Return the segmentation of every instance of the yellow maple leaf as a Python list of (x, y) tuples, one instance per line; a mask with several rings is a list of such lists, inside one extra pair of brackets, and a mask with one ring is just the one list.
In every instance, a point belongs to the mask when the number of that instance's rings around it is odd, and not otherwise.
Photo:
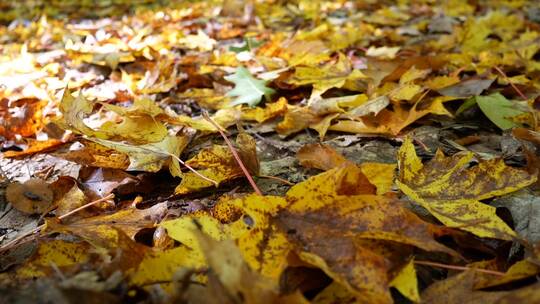
[(54, 271), (51, 265), (54, 265), (61, 269), (76, 265), (88, 261), (90, 257), (89, 251), (90, 247), (87, 243), (82, 242), (74, 243), (62, 240), (53, 240), (51, 241), (41, 243), (38, 248), (36, 253), (17, 270), (14, 275), (16, 279), (25, 279), (42, 277), (52, 273)]
[(238, 199), (222, 198), (211, 212), (202, 211), (174, 220), (161, 223), (171, 237), (194, 250), (201, 250), (194, 234), (190, 232), (197, 226), (192, 222), (195, 218), (202, 231), (217, 240), (234, 239), (249, 266), (271, 278), (277, 279), (288, 264), (287, 259), (288, 253), (293, 249), (304, 261), (320, 268), (360, 299), (377, 303), (389, 303), (391, 298), (388, 289), (389, 280), (388, 273), (393, 266), (402, 263), (392, 254), (414, 246), (430, 251), (440, 251), (454, 254), (452, 250), (433, 240), (433, 234), (438, 228), (421, 220), (399, 203), (391, 199), (373, 194), (373, 187), (358, 187), (358, 181), (363, 175), (362, 171), (353, 164), (327, 171), (291, 188), (285, 197), (251, 195)]
[(474, 155), (470, 152), (464, 154), (447, 157), (439, 150), (431, 161), (424, 165), (416, 154), (412, 141), (409, 137), (404, 143), (398, 153), (399, 178), (397, 182), (400, 189), (411, 199), (425, 208), (444, 224), (450, 227), (458, 227), (481, 237), (489, 237), (510, 240), (516, 237), (516, 233), (501, 220), (495, 213), (495, 207), (484, 204), (478, 201), (518, 190), (536, 182), (536, 177), (524, 171), (507, 166), (502, 159), (482, 160), (475, 166), (471, 168), (466, 167), (471, 161)]
[[(212, 147), (201, 150), (197, 155), (187, 161), (186, 164), (198, 170), (199, 173), (219, 184), (245, 175), (238, 164), (228, 146), (213, 145)], [(258, 161), (256, 151), (255, 141), (248, 134), (240, 133), (237, 138), (237, 143), (240, 157), (252, 174), (258, 174)], [(196, 191), (213, 186), (214, 184), (208, 180), (202, 178), (193, 172), (188, 172), (183, 174), (181, 183), (175, 189), (175, 194), (184, 194)]]

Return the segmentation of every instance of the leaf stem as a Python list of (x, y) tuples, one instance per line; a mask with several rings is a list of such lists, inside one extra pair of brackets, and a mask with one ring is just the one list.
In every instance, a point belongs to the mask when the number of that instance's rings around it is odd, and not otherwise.
[[(15, 245), (20, 241), (28, 236), (41, 231), (41, 229), (45, 228), (45, 224), (43, 224), (30, 231), (29, 231), (0, 247), (0, 252), (2, 252), (9, 249)], [(75, 213), (94, 205), (101, 202), (114, 198), (114, 194), (110, 194), (104, 197), (88, 203), (67, 213), (63, 215), (58, 217), (59, 221)]]
[(274, 176), (262, 175), (258, 175), (256, 176), (260, 178), (273, 179), (279, 181), (290, 186), (294, 186), (295, 184), (285, 179), (278, 177)]
[(506, 274), (505, 273), (497, 271), (485, 269), (473, 268), (465, 266), (451, 265), (428, 261), (415, 260), (414, 263), (420, 265), (430, 266), (435, 267), (448, 269), (465, 271), (467, 270), (471, 270), (483, 273), (500, 276), (504, 276)]
[(528, 99), (517, 87), (514, 83), (512, 83), (505, 73), (498, 67), (496, 66), (494, 66), (494, 68), (512, 87), (518, 94), (523, 100), (527, 101)]

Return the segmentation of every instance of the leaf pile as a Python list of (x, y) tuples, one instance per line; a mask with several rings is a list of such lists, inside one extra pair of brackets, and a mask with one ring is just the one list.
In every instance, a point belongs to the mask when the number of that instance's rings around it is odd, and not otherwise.
[[(114, 3), (107, 11), (99, 0), (93, 12), (84, 13), (85, 2), (59, 5), (54, 1), (33, 12), (31, 6), (8, 5), (0, 20), (10, 20), (9, 25), (0, 26), (0, 132), (2, 155), (0, 162), (0, 290), (9, 302), (35, 302), (37, 297), (59, 303), (79, 301), (82, 296), (107, 302), (206, 303), (410, 303), (477, 303), (538, 302), (540, 294), (536, 278), (540, 272), (539, 171), (540, 127), (538, 113), (540, 97), (540, 6), (533, 1), (210, 1), (166, 1), (157, 9), (148, 1)], [(124, 7), (137, 7), (123, 16)]]

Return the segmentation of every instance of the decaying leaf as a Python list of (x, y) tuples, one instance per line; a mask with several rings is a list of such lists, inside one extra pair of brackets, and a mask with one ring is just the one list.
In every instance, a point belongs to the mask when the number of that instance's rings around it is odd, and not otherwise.
[[(189, 229), (194, 229), (193, 218), (197, 221), (203, 231), (218, 240), (231, 238), (235, 240), (247, 263), (253, 268), (272, 278), (277, 278), (287, 264), (287, 253), (293, 249), (306, 262), (319, 267), (361, 299), (371, 299), (383, 303), (391, 301), (388, 291), (390, 279), (387, 273), (393, 264), (385, 260), (392, 257), (385, 241), (395, 242), (407, 246), (414, 246), (431, 251), (454, 252), (433, 239), (436, 227), (422, 221), (399, 203), (381, 196), (374, 195), (375, 189), (363, 175), (362, 171), (354, 165), (349, 165), (325, 172), (293, 187), (285, 198), (253, 195), (240, 199), (218, 201), (211, 217), (205, 212), (163, 223), (170, 236), (192, 249), (201, 251)], [(355, 187), (363, 177), (365, 186)], [(400, 264), (399, 258), (394, 263)], [(355, 265), (352, 270), (349, 265)]]
[[(537, 303), (540, 296), (535, 278), (540, 272), (536, 199), (540, 164), (539, 101), (540, 8), (535, 1), (310, 1), (73, 1), (3, 1), (0, 5), (0, 231), (0, 294), (9, 302), (133, 302), (174, 303), (442, 303)], [(256, 178), (255, 194), (244, 183), (240, 162)], [(235, 134), (234, 149), (220, 143), (219, 132)], [(410, 137), (420, 146), (417, 153)]]
[(9, 184), (5, 193), (7, 201), (11, 203), (14, 208), (25, 213), (32, 214), (38, 214), (50, 210), (54, 203), (53, 198), (53, 192), (45, 181), (38, 179), (31, 179), (23, 183), (16, 182)]
[[(314, 168), (324, 170), (328, 170), (342, 166), (352, 165), (353, 163), (329, 146), (321, 144), (306, 144), (297, 153), (297, 157), (303, 167)], [(362, 163), (359, 166), (363, 174), (367, 179), (369, 183), (377, 188), (377, 194), (381, 195), (388, 192), (392, 189), (394, 182), (394, 172), (396, 168), (396, 164), (372, 163)], [(362, 177), (358, 183), (358, 187), (362, 187), (366, 182)]]
[(164, 164), (168, 163), (169, 170), (173, 176), (181, 176), (180, 165), (177, 158), (188, 143), (190, 138), (186, 136), (167, 136), (160, 142), (137, 146), (128, 144), (95, 138), (90, 140), (95, 142), (103, 146), (114, 149), (129, 156), (130, 164), (127, 170), (138, 170), (152, 172), (156, 172), (160, 170)]
[(249, 268), (245, 262), (237, 246), (231, 240), (217, 241), (199, 231), (195, 231), (195, 235), (206, 257), (207, 263), (211, 270), (208, 276), (208, 284), (204, 291), (190, 294), (197, 299), (195, 302), (204, 301), (209, 297), (217, 299), (227, 299), (232, 303), (241, 301), (247, 303), (308, 303), (301, 294), (297, 292), (291, 295), (280, 295), (277, 284)]
[(414, 260), (411, 260), (399, 272), (390, 283), (390, 286), (395, 287), (399, 292), (412, 301), (416, 303), (420, 302), (420, 296), (418, 288), (418, 282), (415, 268), (414, 267)]
[(60, 269), (72, 267), (76, 267), (82, 263), (84, 263), (89, 260), (90, 256), (89, 250), (90, 246), (86, 243), (82, 242), (75, 243), (59, 240), (51, 240), (41, 244), (35, 254), (24, 264), (19, 267), (16, 272), (15, 279), (33, 278), (37, 278), (45, 276), (54, 272), (54, 267)]
[(399, 173), (398, 186), (407, 196), (426, 209), (444, 224), (450, 227), (458, 227), (482, 237), (488, 237), (509, 240), (517, 236), (495, 213), (495, 208), (480, 202), (482, 200), (516, 191), (535, 182), (537, 177), (524, 171), (507, 166), (502, 159), (480, 160), (476, 166), (468, 168), (474, 156), (472, 152), (447, 157), (439, 150), (431, 161), (424, 165), (416, 154), (410, 137), (403, 144), (398, 154)]
[[(238, 178), (245, 175), (242, 171), (229, 148), (226, 146), (213, 145), (212, 147), (202, 150), (195, 156), (187, 161), (186, 164), (198, 170), (200, 174), (218, 183), (218, 184)], [(238, 151), (242, 160), (252, 174), (258, 174), (259, 166), (256, 152), (255, 141), (248, 134), (240, 133), (237, 138)], [(175, 194), (184, 194), (199, 190), (213, 186), (211, 182), (202, 178), (193, 172), (188, 172), (182, 175), (182, 181), (175, 189)]]

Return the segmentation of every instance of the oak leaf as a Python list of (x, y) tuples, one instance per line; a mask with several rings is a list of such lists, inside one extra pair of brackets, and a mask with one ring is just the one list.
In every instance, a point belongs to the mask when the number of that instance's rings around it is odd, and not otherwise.
[(225, 77), (225, 79), (235, 84), (235, 88), (226, 94), (227, 96), (238, 97), (228, 105), (232, 106), (242, 104), (247, 104), (253, 107), (260, 103), (263, 96), (268, 100), (275, 91), (273, 89), (266, 87), (267, 82), (265, 81), (254, 78), (246, 68), (242, 67), (237, 67), (235, 74)]

